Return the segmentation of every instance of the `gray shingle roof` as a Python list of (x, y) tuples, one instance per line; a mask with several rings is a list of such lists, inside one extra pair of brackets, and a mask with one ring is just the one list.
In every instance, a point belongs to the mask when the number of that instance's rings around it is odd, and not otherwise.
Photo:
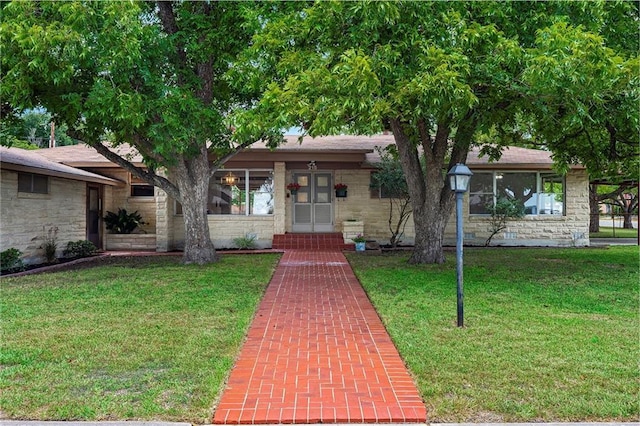
[(112, 185), (121, 185), (119, 181), (109, 178), (52, 161), (40, 155), (39, 151), (30, 151), (18, 148), (14, 148), (0, 147), (0, 164), (3, 169), (21, 171), (65, 178), (76, 180), (94, 182)]

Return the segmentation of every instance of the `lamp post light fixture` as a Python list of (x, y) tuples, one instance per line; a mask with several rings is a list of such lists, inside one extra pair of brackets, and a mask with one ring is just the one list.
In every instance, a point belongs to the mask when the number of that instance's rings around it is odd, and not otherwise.
[(463, 281), (463, 219), (462, 206), (464, 193), (468, 190), (470, 178), (473, 174), (465, 164), (458, 163), (449, 170), (448, 174), (450, 181), (451, 190), (455, 192), (456, 198), (456, 254), (457, 268), (456, 272), (457, 280), (457, 327), (464, 327), (464, 304)]

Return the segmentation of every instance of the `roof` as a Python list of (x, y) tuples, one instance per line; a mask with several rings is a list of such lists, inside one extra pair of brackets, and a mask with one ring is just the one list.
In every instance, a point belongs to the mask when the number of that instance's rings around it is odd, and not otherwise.
[(488, 156), (480, 157), (480, 148), (475, 147), (468, 153), (466, 164), (473, 169), (483, 168), (488, 169), (494, 169), (498, 167), (503, 168), (538, 168), (551, 169), (554, 163), (552, 158), (552, 154), (548, 151), (509, 146), (503, 149), (501, 158), (496, 161), (491, 161)]
[[(313, 138), (309, 136), (303, 137), (301, 144), (299, 141), (299, 136), (291, 135), (286, 135), (284, 138), (285, 142), (277, 147), (276, 152), (303, 152), (307, 153), (320, 152), (322, 153), (331, 152), (367, 153), (374, 152), (376, 146), (385, 146), (395, 143), (392, 135), (359, 136), (349, 135), (328, 136)], [(246, 151), (262, 151), (269, 150), (263, 141), (259, 141), (250, 146)]]
[[(38, 154), (52, 161), (69, 165), (75, 167), (113, 167), (116, 165), (108, 160), (94, 149), (88, 145), (82, 143), (77, 145), (61, 146), (37, 150)], [(142, 165), (142, 156), (131, 146), (126, 143), (110, 150), (128, 158), (136, 165)]]
[[(299, 136), (293, 135), (284, 136), (285, 142), (274, 150), (270, 150), (263, 141), (259, 141), (237, 156), (252, 161), (259, 160), (266, 161), (265, 154), (269, 153), (288, 154), (281, 159), (294, 159), (296, 154), (324, 154), (325, 158), (335, 155), (335, 159), (341, 158), (346, 159), (345, 154), (355, 154), (361, 156), (365, 165), (371, 166), (379, 161), (379, 155), (374, 149), (396, 143), (392, 134), (384, 134), (372, 136), (364, 136), (344, 135), (320, 137), (314, 138), (306, 136), (299, 143)], [(466, 164), (473, 169), (494, 169), (498, 168), (517, 169), (551, 169), (554, 163), (550, 151), (516, 147), (505, 147), (501, 159), (495, 162), (491, 162), (488, 157), (479, 157), (479, 148), (474, 148), (469, 152)], [(39, 150), (37, 152), (50, 160), (77, 167), (114, 167), (115, 165), (99, 154), (95, 149), (83, 144), (58, 147)], [(130, 145), (124, 144), (111, 150), (121, 155), (128, 155), (135, 164), (142, 165), (142, 157)]]
[(40, 155), (38, 151), (31, 151), (18, 148), (14, 148), (0, 147), (0, 165), (2, 169), (39, 174), (63, 178), (104, 184), (118, 186), (123, 183), (119, 181), (52, 161)]

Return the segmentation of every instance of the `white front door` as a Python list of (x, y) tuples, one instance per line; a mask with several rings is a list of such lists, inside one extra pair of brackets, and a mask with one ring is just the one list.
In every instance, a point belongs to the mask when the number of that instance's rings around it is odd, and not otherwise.
[(300, 189), (293, 196), (293, 232), (333, 232), (334, 228), (333, 219), (333, 197), (332, 174), (327, 172), (307, 172), (305, 173), (294, 173), (293, 180), (300, 185)]

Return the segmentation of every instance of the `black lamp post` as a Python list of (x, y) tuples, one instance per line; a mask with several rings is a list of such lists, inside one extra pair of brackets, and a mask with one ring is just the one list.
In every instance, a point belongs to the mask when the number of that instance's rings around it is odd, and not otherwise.
[(463, 220), (462, 205), (464, 193), (468, 190), (470, 178), (473, 174), (465, 164), (458, 163), (450, 169), (448, 173), (451, 189), (456, 193), (456, 249), (457, 271), (457, 327), (464, 327), (464, 304), (463, 281)]

